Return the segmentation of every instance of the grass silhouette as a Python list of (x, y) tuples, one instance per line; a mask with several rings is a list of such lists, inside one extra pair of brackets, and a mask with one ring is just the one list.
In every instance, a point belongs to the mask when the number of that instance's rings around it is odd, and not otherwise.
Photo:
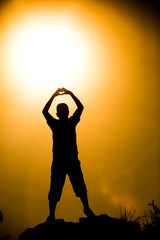
[(141, 227), (142, 232), (151, 232), (160, 233), (160, 208), (157, 204), (156, 205), (154, 200), (148, 203), (148, 205), (149, 209), (146, 210), (143, 216), (140, 216), (136, 218), (134, 217), (136, 212), (136, 210), (132, 205), (129, 209), (125, 206), (119, 205), (118, 215), (118, 219), (122, 220), (126, 222), (130, 222), (130, 221), (139, 223)]
[(142, 229), (145, 232), (156, 232), (160, 233), (160, 207), (156, 205), (154, 200), (152, 200), (148, 205), (149, 209), (146, 211), (144, 216), (140, 217)]
[(136, 213), (136, 209), (132, 206), (129, 208), (128, 209), (125, 205), (124, 208), (120, 203), (118, 213), (118, 219), (123, 220), (127, 222), (133, 221), (137, 221), (136, 220), (134, 217), (135, 213)]

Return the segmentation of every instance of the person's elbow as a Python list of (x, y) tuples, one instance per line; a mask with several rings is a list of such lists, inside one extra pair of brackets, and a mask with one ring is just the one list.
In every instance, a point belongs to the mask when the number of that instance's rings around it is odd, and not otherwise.
[(80, 110), (83, 111), (84, 107), (82, 103), (80, 106)]
[(82, 109), (83, 111), (84, 107), (82, 104)]
[(47, 110), (44, 108), (43, 107), (42, 114), (45, 116), (47, 114)]

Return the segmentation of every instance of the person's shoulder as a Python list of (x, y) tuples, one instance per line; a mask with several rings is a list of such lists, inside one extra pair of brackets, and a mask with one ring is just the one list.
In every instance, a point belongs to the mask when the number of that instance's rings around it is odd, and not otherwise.
[(51, 116), (47, 119), (50, 121), (54, 123), (57, 123), (59, 120)]
[(80, 120), (80, 115), (82, 114), (79, 114), (79, 111), (75, 111), (73, 115), (69, 118), (70, 122), (72, 122), (76, 127), (77, 124)]
[(71, 115), (68, 119), (68, 121), (73, 121), (75, 117), (75, 114)]
[(58, 120), (53, 117), (49, 114), (48, 114), (47, 118), (46, 116), (47, 123), (50, 127), (52, 129), (53, 131), (53, 129), (57, 124)]

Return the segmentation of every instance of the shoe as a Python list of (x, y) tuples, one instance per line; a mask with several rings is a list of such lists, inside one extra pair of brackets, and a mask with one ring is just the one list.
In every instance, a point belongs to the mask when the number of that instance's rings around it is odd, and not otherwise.
[(49, 215), (46, 220), (46, 223), (51, 224), (55, 223), (55, 216), (51, 216)]
[(90, 208), (84, 208), (84, 212), (85, 214), (88, 218), (92, 218), (96, 216)]

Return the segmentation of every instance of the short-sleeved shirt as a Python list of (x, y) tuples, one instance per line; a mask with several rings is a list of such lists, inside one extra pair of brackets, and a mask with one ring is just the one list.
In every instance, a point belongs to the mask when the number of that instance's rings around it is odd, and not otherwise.
[(75, 160), (73, 159), (77, 159), (78, 151), (76, 137), (76, 129), (75, 129), (78, 122), (80, 121), (80, 117), (82, 112), (81, 110), (77, 109), (73, 115), (73, 116), (64, 120), (58, 120), (54, 118), (48, 113), (45, 116), (46, 119), (48, 124), (52, 131), (53, 135), (53, 157), (54, 161), (58, 161), (60, 165), (60, 163), (64, 163), (65, 161), (69, 162)]

